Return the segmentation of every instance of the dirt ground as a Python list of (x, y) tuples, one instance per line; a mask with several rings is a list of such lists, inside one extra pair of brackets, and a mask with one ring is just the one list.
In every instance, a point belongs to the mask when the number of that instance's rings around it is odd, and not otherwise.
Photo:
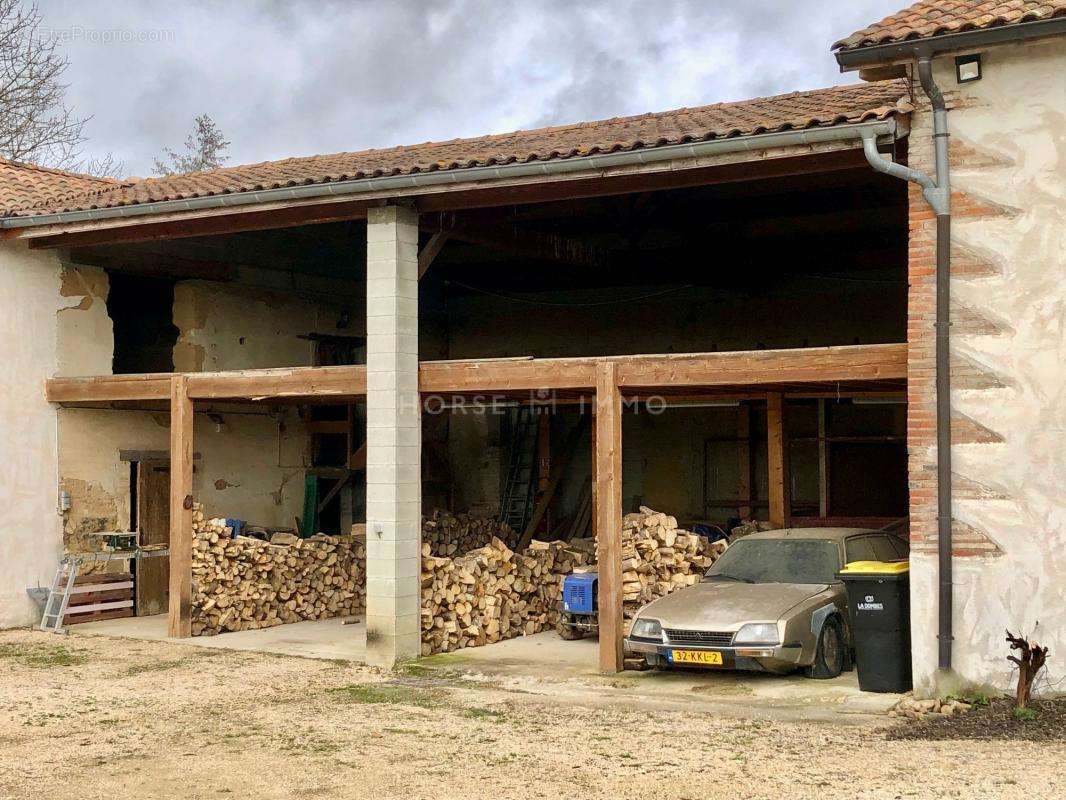
[(30, 631), (0, 631), (0, 798), (177, 798), (532, 798), (801, 798), (814, 795), (865, 798), (1023, 798), (1060, 796), (1066, 749), (1061, 742), (888, 741), (883, 717), (839, 715), (839, 721), (765, 719), (755, 707), (749, 719), (717, 717), (694, 697), (692, 708), (579, 702), (571, 694), (554, 698), (549, 682), (535, 692), (416, 667), (392, 676), (353, 664), (101, 637), (59, 637)]

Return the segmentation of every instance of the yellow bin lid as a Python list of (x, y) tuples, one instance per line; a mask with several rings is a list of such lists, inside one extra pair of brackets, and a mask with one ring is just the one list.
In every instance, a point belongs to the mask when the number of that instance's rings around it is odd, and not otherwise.
[(904, 573), (909, 571), (909, 561), (905, 560), (892, 562), (888, 562), (869, 560), (863, 561), (856, 561), (848, 563), (844, 568), (840, 570), (840, 574), (890, 574), (894, 575)]

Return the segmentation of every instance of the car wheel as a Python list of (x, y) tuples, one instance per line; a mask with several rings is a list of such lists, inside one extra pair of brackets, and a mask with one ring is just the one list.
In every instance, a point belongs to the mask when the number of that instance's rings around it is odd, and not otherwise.
[(819, 679), (831, 679), (839, 676), (843, 670), (845, 659), (845, 642), (841, 622), (835, 617), (829, 617), (823, 624), (819, 637), (814, 662), (807, 670), (808, 677)]

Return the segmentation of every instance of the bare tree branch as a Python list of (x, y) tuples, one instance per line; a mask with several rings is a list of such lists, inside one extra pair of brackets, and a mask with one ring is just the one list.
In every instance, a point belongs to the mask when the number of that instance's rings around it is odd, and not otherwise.
[(0, 155), (14, 160), (58, 167), (70, 167), (78, 161), (81, 144), (85, 141), (84, 128), (87, 119), (78, 117), (65, 105), (64, 98), (67, 85), (61, 82), (69, 63), (57, 50), (58, 40), (49, 38), (40, 31), (41, 17), (35, 4), (24, 9), (17, 0), (0, 0)]
[(125, 161), (117, 158), (111, 151), (101, 156), (96, 157), (90, 156), (82, 159), (70, 167), (76, 172), (97, 177), (122, 178), (126, 176), (126, 165)]

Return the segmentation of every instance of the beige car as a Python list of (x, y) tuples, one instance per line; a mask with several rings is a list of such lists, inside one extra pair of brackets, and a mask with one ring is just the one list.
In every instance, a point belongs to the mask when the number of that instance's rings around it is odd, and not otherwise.
[(890, 532), (848, 528), (795, 528), (755, 533), (733, 543), (707, 572), (701, 582), (654, 601), (640, 610), (625, 641), (627, 653), (643, 655), (650, 665), (659, 667), (688, 666), (787, 673), (801, 668), (814, 678), (834, 678), (851, 664), (852, 644), (844, 586), (835, 575), (847, 562), (869, 560), (890, 561), (907, 558), (907, 543)]

